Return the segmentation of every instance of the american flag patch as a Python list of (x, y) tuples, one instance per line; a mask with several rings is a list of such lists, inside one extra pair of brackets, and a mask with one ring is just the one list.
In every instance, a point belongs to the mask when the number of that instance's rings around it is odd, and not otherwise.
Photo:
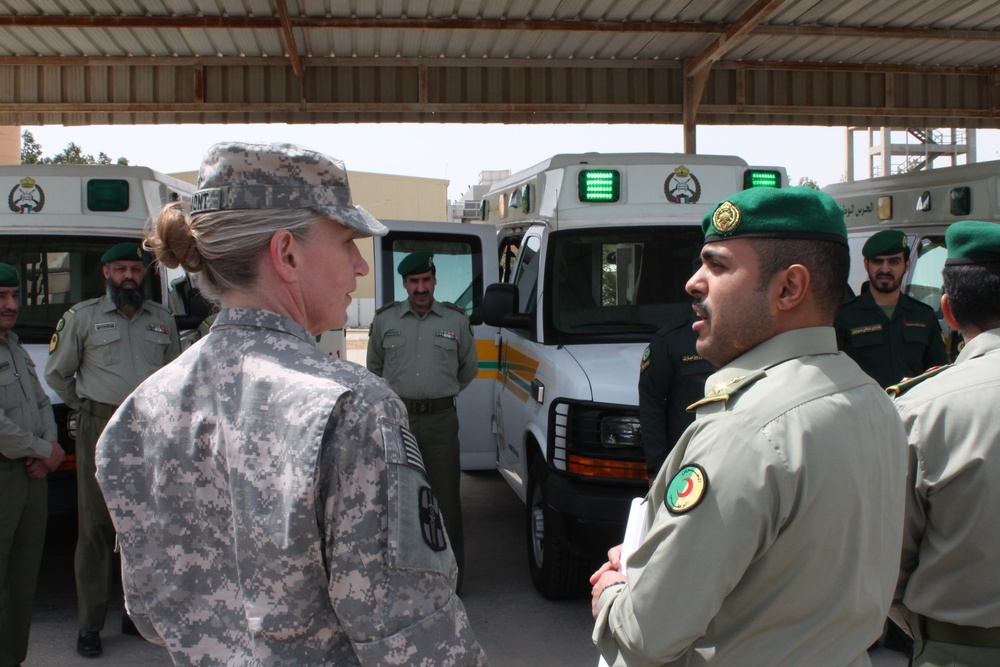
[(426, 475), (426, 471), (419, 448), (416, 438), (407, 428), (401, 427), (401, 432), (407, 464), (418, 469)]

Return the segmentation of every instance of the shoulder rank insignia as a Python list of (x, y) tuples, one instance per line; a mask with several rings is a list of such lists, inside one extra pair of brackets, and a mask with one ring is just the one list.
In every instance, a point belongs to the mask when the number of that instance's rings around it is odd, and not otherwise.
[(451, 302), (442, 302), (444, 306), (445, 306), (459, 312), (464, 315), (468, 314), (467, 313), (466, 309), (463, 307)]
[(399, 304), (398, 300), (393, 302), (387, 303), (382, 306), (375, 311), (376, 315), (381, 313)]
[(886, 392), (889, 396), (894, 397), (900, 396), (913, 387), (951, 367), (951, 363), (947, 365), (937, 366), (929, 369), (922, 374), (912, 378), (903, 378), (899, 383), (890, 386), (886, 388)]
[(686, 410), (691, 411), (701, 406), (709, 403), (721, 401), (726, 402), (734, 395), (748, 387), (766, 375), (766, 371), (758, 371), (746, 376), (738, 376), (728, 381), (721, 382), (713, 387), (704, 398), (689, 406)]

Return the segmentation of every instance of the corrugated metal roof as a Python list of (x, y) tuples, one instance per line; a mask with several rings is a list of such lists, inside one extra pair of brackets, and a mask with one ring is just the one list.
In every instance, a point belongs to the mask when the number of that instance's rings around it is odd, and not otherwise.
[[(426, 0), (32, 0), (0, 0), (0, 124), (239, 122), (683, 122), (685, 107), (700, 124), (786, 123), (791, 124), (1000, 127), (996, 101), (1000, 79), (1000, 3), (991, 0), (509, 0), (505, 2)], [(701, 76), (705, 91), (700, 96), (684, 95)]]

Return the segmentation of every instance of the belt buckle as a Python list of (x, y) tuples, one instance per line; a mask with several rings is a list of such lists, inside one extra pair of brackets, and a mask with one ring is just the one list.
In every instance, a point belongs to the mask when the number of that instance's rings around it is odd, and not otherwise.
[(426, 400), (420, 400), (416, 401), (415, 400), (414, 409), (415, 414), (423, 415), (424, 414), (428, 414), (430, 410), (430, 402)]

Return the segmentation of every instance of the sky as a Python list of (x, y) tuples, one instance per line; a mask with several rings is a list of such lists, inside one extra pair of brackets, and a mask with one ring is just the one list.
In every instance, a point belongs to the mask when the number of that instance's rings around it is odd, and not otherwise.
[[(256, 125), (153, 125), (131, 126), (26, 126), (47, 156), (55, 155), (73, 141), (87, 154), (105, 153), (113, 159), (125, 156), (131, 165), (149, 167), (164, 173), (196, 171), (206, 150), (216, 142), (226, 141), (295, 143), (344, 161), (348, 170), (449, 180), (449, 200), (459, 200), (469, 187), (479, 182), (479, 172), (506, 169), (517, 172), (559, 153), (608, 152), (683, 152), (683, 133), (680, 125), (515, 125), (371, 124), (307, 125), (262, 124)], [(804, 176), (823, 186), (845, 180), (847, 134), (844, 128), (764, 126), (705, 126), (698, 127), (697, 147), (700, 154), (736, 155), (756, 166), (784, 166), (793, 185)], [(979, 130), (977, 134), (978, 161), (1000, 159), (1000, 130)], [(858, 133), (855, 138), (855, 179), (868, 177), (866, 134)]]

